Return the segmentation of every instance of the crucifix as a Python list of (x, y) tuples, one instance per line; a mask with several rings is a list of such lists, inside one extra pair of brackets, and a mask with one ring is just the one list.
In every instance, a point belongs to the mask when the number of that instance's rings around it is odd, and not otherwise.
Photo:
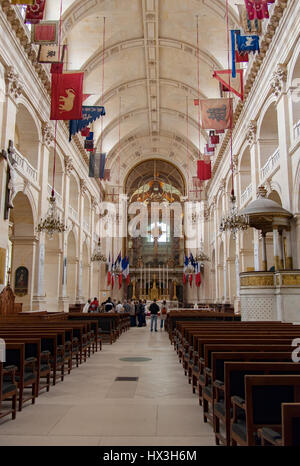
[(14, 208), (12, 200), (14, 196), (15, 192), (16, 178), (16, 173), (14, 165), (17, 164), (13, 157), (13, 155), (15, 152), (13, 141), (9, 139), (9, 143), (7, 151), (2, 149), (1, 156), (7, 160), (8, 167), (7, 168), (6, 194), (5, 203), (4, 215), (4, 219), (7, 220), (9, 216), (9, 209)]

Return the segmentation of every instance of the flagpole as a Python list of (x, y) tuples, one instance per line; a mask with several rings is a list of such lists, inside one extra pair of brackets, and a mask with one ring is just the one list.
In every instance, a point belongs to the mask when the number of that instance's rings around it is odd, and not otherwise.
[(161, 274), (160, 263), (159, 266), (159, 299), (161, 299)]
[(168, 275), (168, 269), (169, 271), (168, 267), (168, 263), (167, 266), (167, 300), (169, 300), (169, 290)]
[(150, 292), (151, 288), (151, 280), (150, 267), (150, 263), (149, 266), (149, 277), (148, 292), (148, 297), (150, 301), (151, 298)]
[(140, 272), (140, 294), (139, 298), (141, 299), (142, 293), (142, 267), (141, 265)]

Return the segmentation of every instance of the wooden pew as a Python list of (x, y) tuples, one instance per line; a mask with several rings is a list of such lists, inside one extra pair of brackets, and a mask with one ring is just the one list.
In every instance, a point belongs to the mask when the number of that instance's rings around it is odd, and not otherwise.
[[(34, 405), (37, 391), (36, 358), (30, 358), (30, 360), (25, 361), (25, 343), (13, 342), (8, 341), (6, 344), (6, 361), (4, 364), (4, 368), (7, 366), (16, 366), (17, 368), (15, 377), (18, 387), (19, 411), (21, 411), (24, 403), (31, 400)], [(24, 389), (27, 387), (31, 387), (31, 395), (24, 396)]]
[(291, 403), (300, 401), (300, 375), (245, 375), (245, 399), (236, 396), (232, 396), (233, 414), (231, 421), (231, 432), (230, 430), (231, 445), (254, 446), (256, 443), (256, 438), (257, 430), (263, 427), (267, 427), (277, 431), (281, 426), (281, 404), (286, 402)]
[[(0, 362), (0, 419), (12, 413), (12, 419), (16, 419), (17, 405), (17, 384), (15, 378), (15, 373), (17, 369), (15, 366), (8, 366), (7, 365), (5, 369), (2, 362)], [(11, 408), (8, 408), (2, 405), (3, 401), (7, 401), (12, 400)]]
[[(212, 377), (212, 381), (214, 389), (213, 410), (213, 423), (217, 445), (220, 443), (230, 446), (230, 439), (231, 401), (231, 397), (236, 395), (244, 398), (245, 389), (244, 386), (244, 378), (245, 374), (275, 374), (288, 373), (300, 375), (300, 368), (290, 360), (290, 353), (242, 353), (238, 358), (237, 354), (233, 354), (231, 361), (229, 354), (220, 357), (218, 353), (214, 353), (214, 361), (215, 365), (219, 365), (219, 370), (215, 372), (216, 376), (221, 377), (221, 379)], [(223, 425), (225, 432), (225, 438), (222, 434), (220, 428)], [(222, 371), (220, 366), (223, 366), (223, 380), (222, 377)]]
[(258, 429), (258, 435), (260, 439), (262, 446), (294, 446), (300, 447), (300, 403), (282, 403), (281, 407), (282, 413), (282, 424), (281, 428), (279, 432), (269, 428)]

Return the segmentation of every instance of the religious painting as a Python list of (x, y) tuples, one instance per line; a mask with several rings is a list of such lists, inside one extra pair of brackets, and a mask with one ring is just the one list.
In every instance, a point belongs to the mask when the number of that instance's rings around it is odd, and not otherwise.
[(27, 268), (23, 266), (16, 268), (15, 275), (15, 284), (14, 289), (15, 295), (20, 296), (24, 296), (28, 294), (28, 279), (29, 273)]

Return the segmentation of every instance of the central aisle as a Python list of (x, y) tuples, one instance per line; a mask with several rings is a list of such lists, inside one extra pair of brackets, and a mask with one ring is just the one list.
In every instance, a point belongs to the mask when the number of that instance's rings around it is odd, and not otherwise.
[[(170, 343), (166, 332), (149, 332), (149, 323), (147, 328), (133, 328), (121, 336), (113, 345), (105, 344), (102, 351), (94, 354), (81, 366), (72, 370), (71, 374), (66, 376), (64, 382), (51, 387), (50, 392), (41, 393), (34, 406), (26, 405), (15, 421), (9, 421), (0, 424), (0, 445), (104, 445), (131, 446), (215, 445), (212, 427), (202, 422), (202, 409), (198, 404), (198, 397), (193, 395), (177, 356)], [(123, 357), (146, 357), (152, 360), (143, 362), (125, 362), (119, 359)], [(115, 377), (138, 377), (138, 381), (115, 381)]]

